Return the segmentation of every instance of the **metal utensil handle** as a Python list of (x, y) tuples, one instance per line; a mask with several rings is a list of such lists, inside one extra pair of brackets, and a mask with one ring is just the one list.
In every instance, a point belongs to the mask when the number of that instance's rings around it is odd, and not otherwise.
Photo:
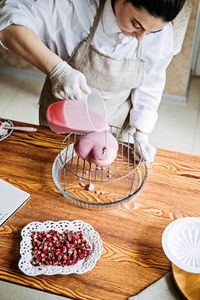
[(37, 129), (32, 127), (21, 127), (9, 126), (5, 126), (2, 128), (7, 129), (21, 130), (24, 131), (33, 132), (37, 131)]

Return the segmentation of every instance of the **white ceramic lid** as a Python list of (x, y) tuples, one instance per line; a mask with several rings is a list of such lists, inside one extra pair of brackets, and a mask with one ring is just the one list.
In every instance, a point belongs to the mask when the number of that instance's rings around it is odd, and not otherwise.
[(185, 217), (176, 220), (169, 224), (165, 229), (162, 236), (162, 246), (165, 253), (169, 260), (178, 267), (183, 270), (187, 272), (194, 273), (200, 273), (200, 218), (194, 217)]

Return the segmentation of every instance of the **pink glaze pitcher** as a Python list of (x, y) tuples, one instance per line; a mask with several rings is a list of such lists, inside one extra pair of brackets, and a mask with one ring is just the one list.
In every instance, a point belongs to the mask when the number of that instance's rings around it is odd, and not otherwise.
[(90, 132), (95, 131), (97, 132), (108, 131), (109, 127), (107, 121), (107, 115), (105, 105), (103, 100), (101, 96), (97, 90), (91, 89), (92, 91), (90, 95), (86, 94), (79, 100), (62, 100), (54, 103), (50, 105), (47, 111), (47, 119), (51, 130), (59, 134), (63, 133), (80, 132)]

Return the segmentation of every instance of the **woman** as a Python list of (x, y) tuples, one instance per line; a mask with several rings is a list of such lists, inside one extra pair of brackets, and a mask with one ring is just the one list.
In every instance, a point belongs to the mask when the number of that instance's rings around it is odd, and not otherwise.
[(0, 12), (0, 39), (3, 45), (28, 61), (47, 75), (40, 99), (40, 125), (48, 126), (46, 119), (46, 112), (50, 103), (66, 98), (75, 100), (80, 99), (83, 92), (90, 93), (90, 87), (96, 88), (101, 92), (107, 108), (109, 123), (131, 131), (135, 130), (135, 136), (139, 142), (145, 159), (148, 163), (154, 160), (156, 149), (148, 142), (148, 135), (153, 129), (157, 120), (157, 111), (165, 84), (165, 71), (173, 56), (173, 27), (171, 22), (183, 7), (185, 0), (42, 0), (7, 0)]

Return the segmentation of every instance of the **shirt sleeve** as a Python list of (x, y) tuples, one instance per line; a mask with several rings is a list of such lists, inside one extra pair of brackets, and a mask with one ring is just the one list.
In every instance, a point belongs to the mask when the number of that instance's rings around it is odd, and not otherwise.
[(10, 25), (14, 24), (28, 28), (34, 31), (37, 36), (44, 42), (45, 41), (45, 37), (47, 17), (48, 12), (52, 5), (52, 1), (42, 0), (44, 1), (22, 0), (6, 0), (1, 9), (0, 10), (0, 30), (4, 29)]
[(130, 112), (130, 125), (144, 132), (149, 133), (152, 131), (157, 121), (158, 117), (157, 109), (158, 109), (162, 96), (166, 80), (166, 69), (170, 62), (173, 56), (173, 28), (171, 23), (167, 24), (162, 31), (158, 33), (153, 33), (147, 37), (146, 35), (146, 40), (144, 40), (144, 45), (142, 57), (145, 62), (145, 66), (143, 79), (142, 84), (131, 92), (132, 108)]
[(56, 0), (5, 0), (5, 2), (0, 9), (0, 31), (12, 24), (19, 25), (31, 29), (48, 48), (62, 58), (62, 59), (67, 60), (68, 56), (72, 53), (74, 49), (88, 34), (95, 15), (99, 0)]

